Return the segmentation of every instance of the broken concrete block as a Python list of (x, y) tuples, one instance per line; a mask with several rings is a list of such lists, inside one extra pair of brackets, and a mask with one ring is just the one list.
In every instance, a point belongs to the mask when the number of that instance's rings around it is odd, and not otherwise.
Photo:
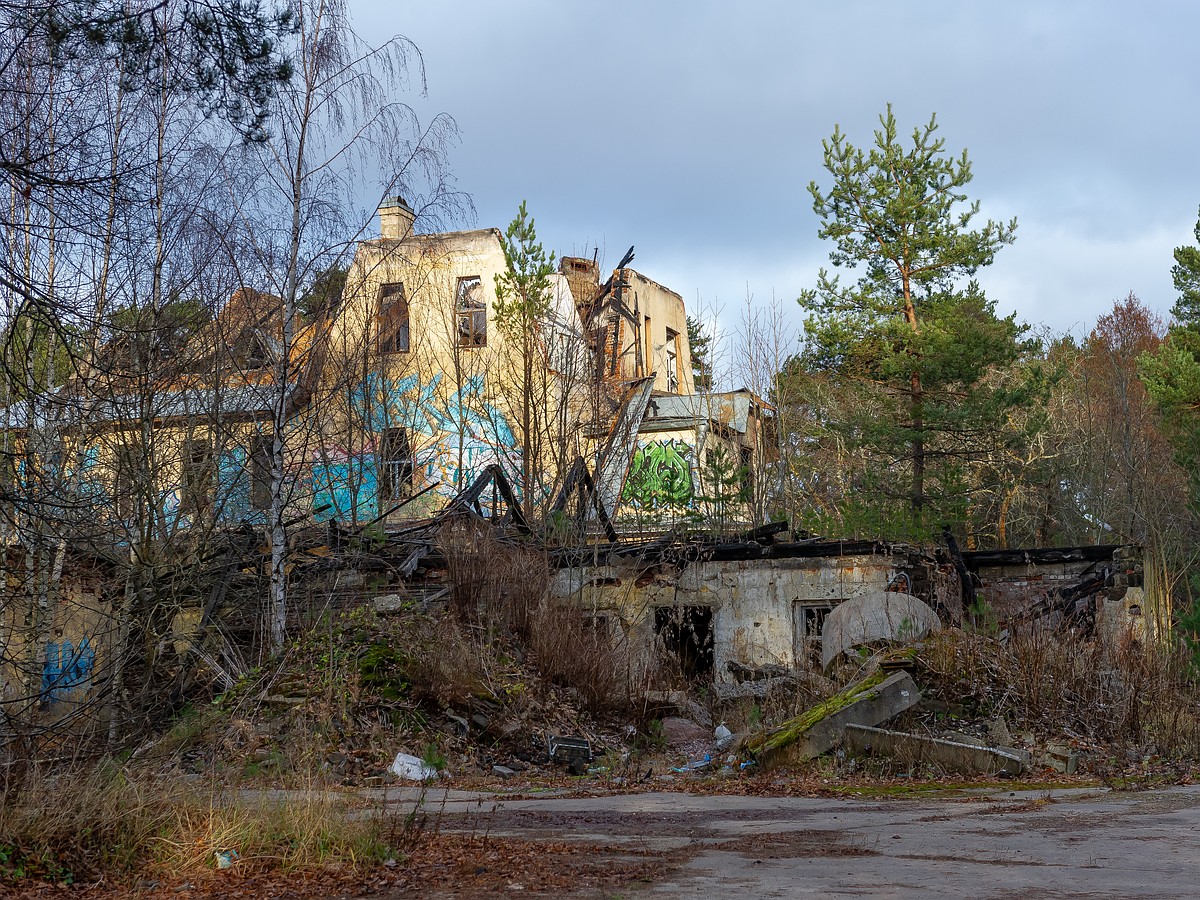
[(375, 597), (373, 601), (374, 610), (378, 613), (386, 613), (402, 611), (407, 605), (403, 596), (397, 593), (392, 593)]
[(909, 594), (883, 591), (870, 591), (839, 604), (827, 615), (822, 631), (821, 665), (824, 670), (841, 653), (856, 646), (876, 640), (914, 640), (941, 628), (941, 623), (935, 611), (919, 599)]
[(1019, 751), (1013, 751), (859, 725), (848, 725), (845, 731), (845, 744), (855, 754), (893, 757), (915, 764), (925, 763), (935, 765), (949, 772), (992, 775), (999, 774), (1020, 775), (1028, 764)]
[(516, 774), (515, 770), (509, 767), (501, 765), (494, 765), (492, 768), (492, 774), (504, 779), (513, 778)]
[(1068, 746), (1060, 744), (1049, 744), (1045, 751), (1037, 756), (1037, 763), (1042, 766), (1049, 767), (1062, 774), (1070, 775), (1075, 774), (1078, 768), (1078, 754)]
[(901, 672), (889, 675), (879, 672), (776, 728), (755, 735), (743, 742), (742, 749), (756, 759), (764, 767), (809, 760), (832, 749), (842, 741), (847, 725), (877, 725), (895, 717), (920, 701), (920, 693), (909, 673)]

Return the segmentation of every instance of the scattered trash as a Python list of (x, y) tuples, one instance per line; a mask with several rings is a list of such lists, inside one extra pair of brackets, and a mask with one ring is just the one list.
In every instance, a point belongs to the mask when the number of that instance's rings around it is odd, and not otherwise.
[(726, 749), (733, 743), (734, 735), (724, 724), (719, 724), (714, 731), (714, 737), (716, 740), (716, 750), (721, 751)]
[(686, 773), (690, 771), (694, 771), (708, 768), (712, 762), (712, 756), (707, 753), (704, 759), (690, 762), (681, 767), (673, 767), (671, 771), (677, 773)]
[(749, 760), (741, 762), (739, 766), (739, 770), (743, 770), (756, 764), (756, 760)]
[(238, 853), (234, 850), (225, 850), (215, 852), (216, 863), (217, 869), (227, 869), (231, 868), (238, 857)]
[(552, 735), (547, 734), (548, 755), (551, 761), (567, 764), (570, 774), (577, 775), (584, 775), (587, 769), (587, 765), (592, 759), (591, 744), (586, 738)]
[(434, 779), (438, 776), (437, 770), (416, 757), (408, 754), (398, 753), (392, 765), (391, 770), (397, 777), (412, 781), (424, 781)]

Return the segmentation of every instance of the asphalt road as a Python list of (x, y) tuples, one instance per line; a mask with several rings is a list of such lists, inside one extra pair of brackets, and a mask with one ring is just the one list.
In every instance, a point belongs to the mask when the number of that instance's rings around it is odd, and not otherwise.
[(572, 894), (583, 897), (997, 897), (1200, 897), (1200, 790), (1199, 786), (1137, 792), (1110, 792), (1099, 788), (1064, 791), (989, 791), (943, 799), (843, 799), (706, 796), (666, 792), (582, 798), (507, 800), (456, 793), (426, 799), (441, 812), (442, 828), (530, 840), (572, 841), (602, 847), (614, 860), (655, 861), (651, 878), (619, 886), (579, 884)]

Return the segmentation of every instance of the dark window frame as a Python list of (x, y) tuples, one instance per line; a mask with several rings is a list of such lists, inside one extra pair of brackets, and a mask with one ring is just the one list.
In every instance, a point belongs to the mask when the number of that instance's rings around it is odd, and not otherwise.
[(402, 282), (391, 282), (381, 285), (379, 291), (377, 326), (377, 347), (381, 355), (409, 353), (411, 346), (411, 311), (408, 298)]
[(379, 499), (381, 514), (392, 505), (411, 496), (412, 481), (415, 469), (415, 463), (407, 429), (400, 427), (387, 427), (379, 437), (377, 456)]
[(188, 514), (207, 515), (213, 508), (215, 496), (214, 483), (216, 471), (215, 457), (211, 443), (191, 437), (184, 445), (183, 468), (181, 483), (181, 511)]
[[(463, 276), (457, 280), (455, 304), (456, 318), (456, 343), (459, 348), (468, 349), (487, 347), (487, 304), (483, 296), (482, 280), (480, 276)], [(473, 292), (473, 288), (477, 288), (478, 293)]]
[(269, 511), (271, 503), (271, 489), (272, 485), (271, 464), (273, 436), (268, 434), (257, 434), (252, 437), (247, 451), (246, 468), (249, 478), (249, 508), (254, 511)]

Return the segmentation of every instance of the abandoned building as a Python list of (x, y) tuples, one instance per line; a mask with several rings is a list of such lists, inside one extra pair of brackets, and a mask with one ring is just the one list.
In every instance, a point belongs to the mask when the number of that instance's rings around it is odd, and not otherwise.
[[(625, 648), (635, 669), (665, 654), (685, 677), (728, 689), (739, 683), (821, 665), (823, 632), (830, 612), (847, 601), (902, 593), (927, 606), (937, 622), (953, 624), (984, 612), (1007, 624), (1034, 617), (1148, 639), (1139, 553), (1122, 547), (963, 552), (870, 541), (826, 541), (789, 535), (785, 522), (764, 526), (764, 488), (778, 441), (772, 406), (749, 391), (696, 392), (683, 299), (630, 267), (632, 248), (603, 282), (596, 260), (565, 257), (551, 278), (547, 310), (538, 327), (534, 383), (522, 371), (522, 341), (498, 317), (498, 282), (506, 270), (502, 233), (495, 229), (417, 235), (409, 205), (394, 197), (381, 208), (381, 236), (359, 244), (340, 297), (308, 322), (292, 322), (291, 380), (276, 382), (284, 326), (277, 298), (243, 289), (175, 355), (181, 362), (169, 383), (139, 393), (121, 379), (147, 348), (116, 344), (106, 348), (87, 392), (57, 404), (57, 418), (18, 404), (6, 411), (8, 446), (45, 446), (42, 497), (76, 518), (69, 549), (64, 535), (21, 530), (19, 511), (5, 519), (10, 586), (26, 571), (48, 572), (30, 603), (46, 611), (31, 627), (12, 614), (1, 624), (0, 647), (41, 656), (44, 701), (86, 694), (112, 640), (115, 602), (75, 572), (115, 568), (136, 541), (185, 539), (148, 562), (166, 572), (186, 551), (227, 556), (222, 582), (165, 621), (158, 644), (196, 653), (228, 680), (238, 667), (200, 639), (205, 626), (225, 615), (242, 623), (219, 640), (258, 640), (252, 613), (229, 606), (229, 582), (262, 569), (262, 533), (271, 479), (267, 450), (282, 405), (291, 433), (284, 471), (295, 567), (333, 565), (330, 551), (374, 528), (382, 590), (436, 594), (445, 572), (435, 537), (449, 515), (468, 515), (483, 525), (532, 533), (523, 510), (532, 493), (554, 527), (543, 536), (552, 564), (551, 598), (584, 609), (606, 646)], [(523, 390), (533, 392), (540, 413), (538, 442), (522, 438)], [(0, 671), (6, 698), (17, 676)]]

